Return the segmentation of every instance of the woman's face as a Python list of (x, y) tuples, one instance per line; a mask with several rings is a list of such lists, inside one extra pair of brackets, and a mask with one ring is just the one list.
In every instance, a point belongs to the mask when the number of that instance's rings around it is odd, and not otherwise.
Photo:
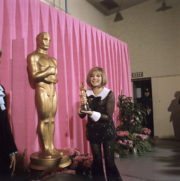
[(90, 79), (90, 80), (92, 87), (102, 87), (102, 76), (101, 72), (97, 71), (95, 71), (91, 74)]

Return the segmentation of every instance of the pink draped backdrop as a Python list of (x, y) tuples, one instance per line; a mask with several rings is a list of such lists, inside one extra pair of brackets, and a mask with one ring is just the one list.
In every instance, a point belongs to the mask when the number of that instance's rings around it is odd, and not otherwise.
[[(16, 143), (19, 151), (27, 150), (27, 159), (32, 152), (39, 151), (38, 137), (36, 131), (38, 121), (36, 108), (35, 107), (34, 92), (29, 83), (27, 69), (27, 55), (36, 49), (36, 37), (39, 32), (49, 32), (51, 36), (51, 46), (48, 53), (51, 56), (56, 58), (58, 62), (58, 77), (59, 81), (56, 87), (58, 95), (58, 108), (55, 120), (55, 133), (54, 140), (56, 148), (77, 148), (83, 153), (89, 152), (89, 145), (86, 140), (85, 131), (86, 120), (82, 120), (78, 117), (79, 99), (80, 90), (79, 89), (81, 82), (86, 82), (86, 76), (90, 68), (97, 66), (103, 67), (107, 73), (108, 81), (107, 87), (114, 91), (116, 99), (116, 103), (121, 92), (127, 96), (131, 96), (130, 67), (129, 57), (127, 44), (107, 34), (64, 13), (37, 0), (0, 0), (0, 46), (3, 51), (2, 62), (0, 66), (0, 83), (4, 85), (9, 99), (9, 114)], [(117, 119), (118, 111), (117, 105), (114, 114), (115, 125), (119, 124)]]

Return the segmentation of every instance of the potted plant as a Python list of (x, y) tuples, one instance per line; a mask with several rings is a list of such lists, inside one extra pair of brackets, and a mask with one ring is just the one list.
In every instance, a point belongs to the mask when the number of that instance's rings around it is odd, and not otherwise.
[(151, 131), (150, 129), (142, 127), (142, 122), (145, 118), (146, 116), (146, 112), (142, 105), (138, 103), (134, 103), (132, 100), (132, 97), (125, 97), (127, 96), (121, 94), (118, 98), (118, 103), (117, 105), (119, 109), (119, 114), (118, 118), (120, 122), (120, 125), (116, 128), (117, 132), (117, 141), (115, 147), (115, 152), (119, 154), (120, 155), (127, 155), (130, 153), (138, 154), (142, 154), (148, 151), (151, 151), (151, 146), (149, 138)]

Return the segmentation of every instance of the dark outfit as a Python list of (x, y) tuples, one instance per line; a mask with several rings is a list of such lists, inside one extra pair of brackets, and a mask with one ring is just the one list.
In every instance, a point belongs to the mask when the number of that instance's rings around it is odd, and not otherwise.
[[(10, 175), (10, 167), (9, 169), (10, 163), (10, 154), (18, 152), (17, 151), (17, 150), (14, 140), (11, 130), (11, 128), (8, 119), (8, 113), (6, 107), (6, 99), (5, 92), (4, 88), (0, 85), (0, 122), (0, 178)], [(3, 103), (4, 101), (4, 105)]]
[[(141, 100), (141, 102), (146, 111), (146, 116), (145, 120), (143, 120), (142, 126), (151, 129), (151, 136), (155, 136), (154, 135), (153, 128), (154, 130), (153, 121), (153, 114), (152, 110), (153, 112), (152, 104), (152, 100), (150, 96), (146, 97), (148, 96), (144, 96)], [(148, 114), (147, 109), (151, 109), (151, 112), (149, 113)]]
[[(114, 95), (112, 91), (109, 91), (104, 99), (100, 97), (94, 97), (93, 95), (87, 96), (88, 101), (90, 109), (94, 112), (96, 112), (100, 113), (100, 117), (99, 117), (98, 121), (94, 121), (92, 117), (93, 116), (88, 116), (88, 121), (86, 127), (86, 134), (87, 138), (90, 142), (92, 152), (93, 156), (93, 161), (92, 170), (93, 178), (99, 181), (104, 180), (105, 180), (105, 178), (103, 168), (103, 163), (101, 145), (103, 146), (104, 155), (106, 172), (107, 180), (110, 181), (122, 181), (122, 180), (119, 173), (114, 161), (114, 147), (116, 136), (116, 132), (112, 117), (114, 109), (115, 104), (115, 100)], [(81, 118), (85, 117), (85, 114), (80, 114)]]

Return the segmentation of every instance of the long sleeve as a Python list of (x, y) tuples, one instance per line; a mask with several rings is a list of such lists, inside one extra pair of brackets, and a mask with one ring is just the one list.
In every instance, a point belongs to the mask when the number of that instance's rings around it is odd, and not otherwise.
[(101, 100), (101, 97), (94, 97), (91, 101), (91, 97), (89, 100), (91, 102), (89, 102), (91, 109), (93, 112), (94, 113), (90, 116), (89, 117), (95, 121), (97, 122), (97, 121), (101, 120), (101, 122), (106, 122), (112, 120), (113, 110), (114, 112), (115, 100), (114, 94), (111, 90), (103, 100)]
[(83, 119), (86, 115), (87, 114), (79, 114), (79, 117)]
[(106, 113), (101, 114), (101, 119), (105, 121), (108, 121), (112, 119), (112, 116), (114, 111), (115, 103), (115, 99), (114, 94), (112, 91), (108, 96), (106, 104)]

